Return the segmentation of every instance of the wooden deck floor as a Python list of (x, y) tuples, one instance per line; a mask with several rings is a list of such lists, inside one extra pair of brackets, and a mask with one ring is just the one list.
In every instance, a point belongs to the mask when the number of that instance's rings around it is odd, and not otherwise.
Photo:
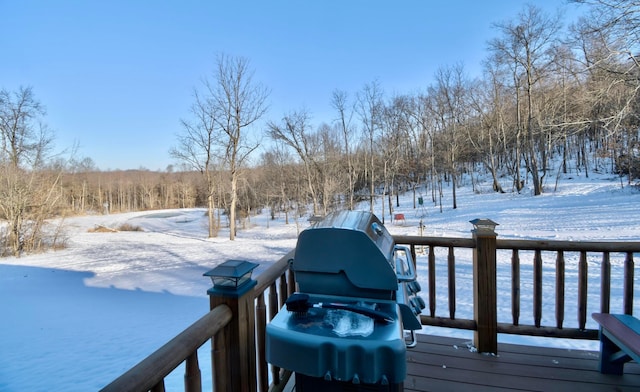
[[(472, 352), (467, 347), (468, 339), (458, 339), (418, 334), (419, 345), (407, 351), (407, 375), (404, 385), (405, 391), (434, 391), (438, 392), (455, 391), (471, 391), (475, 392), (494, 391), (537, 391), (552, 392), (631, 391), (640, 392), (640, 365), (634, 362), (625, 364), (625, 374), (621, 376), (601, 374), (597, 369), (599, 353), (588, 351), (560, 349), (508, 344), (499, 344), (497, 356), (484, 355)], [(292, 376), (287, 391), (295, 390)]]
[(640, 366), (634, 362), (625, 365), (625, 374), (621, 376), (601, 374), (597, 369), (599, 353), (579, 350), (571, 350), (507, 344), (499, 344), (497, 356), (484, 355), (472, 352), (467, 347), (468, 340), (441, 337), (419, 334), (419, 346), (407, 351), (407, 376), (404, 386), (406, 391), (543, 391), (547, 392), (554, 391), (635, 391), (640, 392)]

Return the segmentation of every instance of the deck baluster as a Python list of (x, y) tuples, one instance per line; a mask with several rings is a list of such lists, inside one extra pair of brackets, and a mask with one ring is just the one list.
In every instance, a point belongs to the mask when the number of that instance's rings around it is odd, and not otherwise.
[(190, 356), (186, 358), (184, 382), (185, 384), (185, 392), (202, 392), (201, 376), (201, 372), (199, 366), (198, 355), (196, 349)]
[(411, 244), (410, 247), (410, 251), (413, 262), (414, 271), (415, 270), (417, 270), (417, 257), (416, 246), (415, 244)]
[(587, 255), (586, 251), (581, 251), (580, 256), (578, 268), (578, 325), (581, 330), (585, 329), (587, 316), (587, 290), (588, 274)]
[(288, 290), (287, 297), (293, 294), (296, 290), (296, 285), (294, 272), (292, 268), (289, 268), (287, 271), (288, 279), (287, 277), (288, 286), (287, 284)]
[(541, 250), (536, 249), (534, 253), (533, 276), (533, 308), (534, 324), (537, 329), (541, 326), (542, 310), (542, 296), (543, 292), (542, 281), (542, 261)]
[(269, 287), (269, 321), (270, 321), (275, 317), (278, 312), (280, 307), (279, 306), (277, 287), (275, 282), (273, 282)]
[(519, 253), (518, 249), (513, 249), (512, 252), (511, 262), (512, 282), (512, 288), (511, 292), (512, 300), (512, 321), (515, 326), (519, 325), (521, 292), (520, 291), (520, 266)]
[(428, 279), (429, 305), (430, 317), (435, 317), (436, 307), (436, 286), (435, 255), (434, 246), (430, 245), (429, 247), (428, 262)]
[(154, 386), (152, 387), (150, 391), (153, 392), (165, 392), (165, 388), (164, 379), (163, 379)]
[(562, 330), (564, 321), (565, 299), (565, 262), (564, 253), (562, 249), (557, 252), (556, 263), (556, 327)]
[(449, 314), (451, 319), (454, 320), (455, 318), (456, 304), (456, 293), (455, 264), (455, 260), (454, 247), (450, 246), (448, 249), (448, 283), (449, 305)]
[(627, 252), (626, 255), (624, 265), (624, 313), (631, 315), (633, 314), (634, 283), (634, 265), (633, 252)]
[[(288, 287), (286, 277), (286, 272), (282, 272), (284, 273), (280, 276), (279, 283), (279, 308), (282, 308), (285, 304), (286, 300), (288, 297)], [(278, 309), (276, 309), (276, 313), (273, 315), (277, 314)]]
[(603, 255), (601, 267), (601, 296), (600, 313), (609, 313), (610, 311), (611, 270), (610, 257), (609, 252), (605, 251)]
[[(279, 310), (278, 303), (278, 298), (277, 287), (275, 281), (269, 286), (269, 322), (275, 317)], [(280, 368), (272, 365), (271, 369), (271, 373), (274, 385), (279, 385), (281, 381), (280, 378)]]
[(266, 310), (266, 306), (264, 298), (264, 292), (258, 295), (256, 301), (256, 326), (257, 332), (256, 336), (258, 349), (257, 356), (258, 354), (258, 384), (260, 391), (264, 392), (268, 390), (268, 365), (266, 359), (266, 327), (267, 321)]
[(214, 391), (227, 391), (230, 387), (230, 381), (227, 376), (229, 374), (228, 363), (226, 359), (227, 357), (226, 335), (224, 327), (218, 331), (213, 338), (212, 351), (212, 363)]

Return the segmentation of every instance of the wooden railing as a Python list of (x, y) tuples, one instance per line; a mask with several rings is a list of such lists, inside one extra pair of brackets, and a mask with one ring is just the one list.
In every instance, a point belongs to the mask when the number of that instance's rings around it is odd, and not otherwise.
[[(622, 308), (614, 310), (619, 313), (632, 314), (634, 298), (634, 253), (640, 252), (640, 242), (588, 242), (497, 239), (494, 230), (474, 230), (472, 239), (402, 236), (394, 236), (395, 243), (409, 246), (416, 261), (417, 248), (426, 247), (427, 271), (427, 307), (420, 318), (423, 325), (475, 330), (474, 342), (480, 352), (497, 352), (497, 333), (563, 338), (586, 339), (598, 339), (598, 330), (586, 328), (588, 318), (587, 305), (589, 276), (588, 272), (587, 253), (596, 253), (601, 255), (599, 280), (600, 294), (599, 312), (609, 313), (611, 298), (611, 254), (620, 254), (624, 257), (623, 270)], [(473, 253), (474, 317), (465, 319), (456, 317), (456, 249), (469, 248)], [(496, 307), (497, 294), (496, 267), (498, 251), (510, 252), (511, 276), (511, 323), (498, 322)], [(555, 293), (554, 297), (555, 325), (542, 325), (543, 275), (543, 252), (555, 254)], [(565, 327), (565, 292), (566, 284), (565, 273), (566, 265), (565, 258), (568, 253), (578, 253), (576, 327), (569, 328)], [(521, 254), (526, 251), (532, 253), (532, 325), (520, 324), (521, 286)], [(445, 248), (447, 256), (448, 317), (436, 316), (436, 288), (438, 284), (436, 277), (436, 248)]]
[[(166, 344), (105, 387), (100, 391), (107, 392), (132, 392), (147, 391), (160, 392), (165, 390), (164, 379), (181, 364), (185, 363), (184, 385), (187, 392), (202, 392), (201, 374), (198, 358), (198, 349), (211, 338), (212, 344), (212, 363), (213, 387), (215, 391), (267, 391), (269, 387), (269, 376), (268, 365), (265, 358), (265, 335), (266, 325), (283, 305), (285, 300), (296, 289), (293, 274), (289, 267), (294, 251), (291, 251), (268, 269), (258, 276), (256, 286), (241, 298), (210, 297), (211, 311)], [(274, 367), (271, 372), (272, 390), (276, 391), (282, 389), (290, 373)]]
[[(453, 238), (406, 236), (394, 236), (395, 243), (409, 246), (415, 260), (419, 249), (426, 249), (427, 288), (422, 295), (427, 297), (428, 306), (420, 317), (423, 325), (466, 329), (474, 331), (474, 343), (480, 352), (497, 352), (497, 333), (503, 333), (566, 338), (597, 339), (597, 330), (586, 328), (588, 276), (587, 252), (602, 254), (600, 278), (600, 312), (609, 312), (611, 295), (611, 253), (623, 253), (624, 259), (623, 313), (633, 314), (634, 253), (640, 252), (640, 242), (593, 242), (498, 240), (495, 231), (475, 228), (472, 232), (472, 238)], [(214, 391), (277, 391), (282, 389), (290, 373), (269, 365), (266, 361), (265, 346), (266, 325), (276, 314), (288, 296), (295, 291), (295, 280), (290, 265), (295, 251), (291, 251), (268, 269), (257, 276), (255, 288), (238, 298), (211, 295), (209, 313), (160, 349), (106, 387), (103, 391), (164, 391), (163, 379), (181, 363), (186, 361), (185, 391), (202, 391), (196, 349), (209, 339), (212, 340), (212, 374)], [(457, 253), (465, 249), (472, 252), (474, 306), (472, 318), (461, 319), (456, 316)], [(565, 328), (565, 258), (570, 251), (579, 253), (578, 267), (577, 328)], [(498, 322), (496, 303), (497, 299), (496, 268), (499, 251), (501, 256), (507, 252), (511, 268), (511, 323)], [(555, 325), (542, 325), (542, 307), (543, 253), (555, 253)], [(522, 253), (532, 253), (533, 325), (520, 324), (521, 281), (520, 276)], [(447, 275), (448, 317), (436, 316), (436, 288), (438, 284), (436, 272), (436, 251), (439, 247), (445, 250)]]

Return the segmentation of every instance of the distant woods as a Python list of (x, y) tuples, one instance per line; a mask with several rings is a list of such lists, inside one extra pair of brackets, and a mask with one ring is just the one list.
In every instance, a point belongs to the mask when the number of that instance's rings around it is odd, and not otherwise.
[(52, 133), (42, 121), (45, 111), (30, 88), (21, 88), (17, 91), (11, 92), (4, 89), (0, 90), (0, 215), (7, 223), (0, 227), (0, 254), (19, 254), (24, 251), (30, 251), (42, 248), (46, 244), (54, 246), (62, 241), (57, 230), (48, 231), (45, 236), (46, 219), (57, 214), (57, 207), (63, 200), (63, 194), (59, 189), (61, 177), (59, 172), (49, 170), (47, 160), (53, 139)]
[(435, 72), (431, 85), (417, 86), (413, 92), (388, 94), (378, 80), (365, 83), (358, 91), (335, 90), (328, 99), (334, 112), (325, 122), (313, 123), (311, 108), (293, 108), (287, 113), (266, 113), (268, 91), (253, 79), (246, 59), (220, 57), (212, 75), (195, 93), (191, 114), (184, 120), (172, 155), (180, 164), (161, 173), (143, 170), (102, 172), (96, 169), (90, 159), (61, 161), (50, 156), (51, 135), (43, 124), (44, 109), (29, 88), (12, 91), (1, 90), (0, 98), (0, 194), (0, 216), (8, 222), (1, 235), (6, 248), (17, 254), (27, 247), (37, 248), (37, 236), (48, 217), (67, 214), (104, 213), (155, 209), (215, 206), (215, 225), (234, 224), (261, 207), (288, 219), (306, 214), (324, 214), (331, 210), (354, 208), (356, 202), (367, 201), (372, 211), (376, 200), (381, 218), (392, 216), (398, 191), (414, 191), (421, 185), (422, 199), (433, 206), (457, 208), (455, 189), (464, 181), (478, 191), (543, 193), (553, 189), (561, 178), (575, 173), (587, 176), (596, 171), (620, 175), (622, 187), (640, 178), (640, 123), (640, 4), (636, 1), (573, 0), (569, 5), (584, 11), (583, 17), (571, 26), (565, 26), (561, 16), (547, 13), (529, 4), (514, 18), (494, 23), (496, 36), (487, 43), (482, 77), (469, 78), (462, 64), (444, 65)]

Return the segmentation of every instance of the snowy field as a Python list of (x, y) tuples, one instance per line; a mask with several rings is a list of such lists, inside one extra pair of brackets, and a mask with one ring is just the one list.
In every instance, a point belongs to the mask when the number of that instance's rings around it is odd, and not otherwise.
[[(259, 263), (258, 274), (295, 246), (297, 233), (308, 225), (306, 216), (285, 226), (283, 216), (270, 221), (267, 214), (254, 216), (232, 243), (223, 229), (218, 238), (208, 240), (204, 209), (191, 209), (77, 217), (65, 220), (69, 247), (60, 251), (0, 260), (0, 391), (85, 391), (98, 390), (165, 343), (208, 311), (207, 291), (211, 281), (201, 275), (228, 258), (240, 258)], [(458, 190), (458, 210), (451, 210), (450, 190), (445, 191), (444, 212), (430, 202), (430, 194), (422, 194), (427, 208), (414, 209), (410, 194), (402, 198), (395, 212), (405, 214), (406, 222), (386, 222), (391, 234), (419, 235), (419, 220), (425, 223), (425, 236), (470, 237), (472, 226), (469, 221), (476, 218), (489, 218), (500, 224), (496, 230), (500, 238), (567, 240), (615, 240), (640, 241), (640, 192), (629, 187), (622, 189), (616, 177), (563, 180), (557, 191), (534, 197), (529, 194), (495, 194), (487, 190), (476, 195), (468, 187)], [(457, 259), (457, 318), (472, 318), (470, 253), (458, 252)], [(498, 265), (500, 321), (510, 321), (510, 295), (509, 254), (498, 254)], [(543, 324), (554, 325), (554, 255), (544, 255), (544, 274)], [(566, 326), (576, 326), (576, 292), (577, 256), (567, 256)], [(522, 284), (521, 324), (531, 323), (531, 257), (522, 253)], [(506, 335), (501, 341), (535, 344), (552, 344), (576, 348), (598, 349), (595, 342), (546, 340)], [(612, 312), (621, 311), (621, 258), (612, 254)], [(438, 315), (447, 316), (445, 259), (439, 258), (436, 268), (438, 272)], [(211, 384), (209, 348), (206, 344), (199, 355), (205, 389)], [(141, 232), (89, 232), (98, 225), (115, 228), (125, 223), (141, 227)], [(589, 313), (598, 310), (598, 282), (597, 278), (589, 280)], [(183, 369), (179, 368), (167, 381), (167, 390), (181, 390)], [(465, 337), (470, 335), (467, 331), (426, 328), (423, 332)], [(427, 290), (425, 257), (420, 256), (418, 270), (424, 294)], [(589, 257), (589, 271), (599, 275), (600, 259)], [(640, 313), (640, 304), (636, 300), (634, 313)], [(591, 320), (587, 327), (596, 328)]]

